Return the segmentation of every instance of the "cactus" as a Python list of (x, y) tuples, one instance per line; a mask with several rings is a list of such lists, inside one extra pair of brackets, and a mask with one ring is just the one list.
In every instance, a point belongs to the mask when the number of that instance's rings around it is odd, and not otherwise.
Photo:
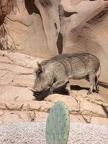
[(64, 102), (60, 101), (58, 101), (51, 109), (49, 115), (47, 119), (46, 128), (46, 144), (67, 144), (69, 133), (70, 125), (70, 121), (69, 112), (67, 107)]

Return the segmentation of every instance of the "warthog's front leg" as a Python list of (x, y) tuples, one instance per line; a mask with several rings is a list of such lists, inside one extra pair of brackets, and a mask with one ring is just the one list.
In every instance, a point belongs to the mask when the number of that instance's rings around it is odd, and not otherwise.
[(71, 95), (71, 89), (69, 81), (66, 83), (66, 90), (67, 90), (69, 95)]
[(68, 80), (65, 81), (61, 80), (62, 81), (58, 80), (60, 81), (56, 81), (52, 86), (50, 89), (50, 91), (52, 94), (54, 90), (62, 86), (66, 85), (66, 89), (68, 92), (70, 96), (71, 94), (71, 90), (70, 85)]

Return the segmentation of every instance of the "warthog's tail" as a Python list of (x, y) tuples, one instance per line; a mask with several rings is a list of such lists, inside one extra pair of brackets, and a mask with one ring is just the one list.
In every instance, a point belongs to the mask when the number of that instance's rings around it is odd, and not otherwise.
[(107, 89), (108, 89), (108, 83), (100, 81), (98, 81), (98, 85), (103, 87)]
[(99, 77), (101, 72), (101, 68), (100, 67), (96, 75), (96, 79), (95, 83), (96, 81), (96, 86), (99, 92), (99, 87), (97, 86), (101, 86), (107, 89), (108, 89), (108, 83), (104, 82), (98, 80)]

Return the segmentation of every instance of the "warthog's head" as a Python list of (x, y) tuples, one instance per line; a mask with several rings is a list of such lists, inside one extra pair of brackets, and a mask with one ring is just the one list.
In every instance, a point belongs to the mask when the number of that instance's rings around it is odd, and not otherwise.
[(35, 72), (36, 74), (36, 78), (34, 86), (33, 90), (34, 88), (35, 93), (39, 93), (44, 91), (50, 88), (53, 82), (52, 72), (48, 69), (46, 68), (42, 65), (38, 63), (37, 62), (38, 68)]

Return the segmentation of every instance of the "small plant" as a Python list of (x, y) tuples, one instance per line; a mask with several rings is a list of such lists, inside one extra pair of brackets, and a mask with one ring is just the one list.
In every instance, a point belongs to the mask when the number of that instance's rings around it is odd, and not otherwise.
[(68, 109), (64, 102), (60, 101), (56, 102), (54, 106), (51, 109), (49, 115), (47, 119), (46, 128), (46, 144), (67, 144), (69, 135), (70, 124), (70, 120), (69, 113)]

